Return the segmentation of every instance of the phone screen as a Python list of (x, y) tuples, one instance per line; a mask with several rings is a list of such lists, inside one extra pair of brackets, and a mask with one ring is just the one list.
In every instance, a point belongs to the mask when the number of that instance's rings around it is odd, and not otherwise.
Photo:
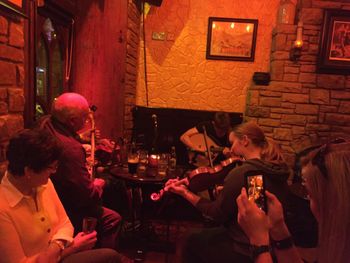
[(264, 177), (264, 176), (260, 174), (261, 175), (247, 175), (246, 178), (246, 188), (249, 201), (250, 200), (254, 200), (254, 201), (259, 208), (266, 212), (267, 212), (266, 198), (265, 194)]

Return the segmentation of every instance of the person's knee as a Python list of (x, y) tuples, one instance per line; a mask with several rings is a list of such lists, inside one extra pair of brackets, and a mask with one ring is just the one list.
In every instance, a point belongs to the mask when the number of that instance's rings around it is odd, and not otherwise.
[(105, 248), (101, 248), (103, 249), (97, 249), (99, 250), (99, 254), (103, 257), (103, 262), (110, 263), (120, 263), (121, 261), (121, 255), (115, 251), (116, 250)]

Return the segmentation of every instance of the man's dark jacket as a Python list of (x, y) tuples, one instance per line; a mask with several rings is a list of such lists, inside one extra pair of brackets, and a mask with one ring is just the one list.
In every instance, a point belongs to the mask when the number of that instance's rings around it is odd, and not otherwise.
[(53, 135), (58, 138), (63, 148), (63, 153), (56, 173), (50, 177), (52, 181), (63, 205), (76, 230), (81, 229), (82, 219), (87, 216), (100, 217), (102, 214), (101, 198), (102, 190), (94, 186), (93, 182), (90, 178), (90, 175), (86, 167), (86, 153), (79, 140), (79, 136), (73, 131), (53, 117), (51, 116), (45, 116), (40, 121), (39, 125)]

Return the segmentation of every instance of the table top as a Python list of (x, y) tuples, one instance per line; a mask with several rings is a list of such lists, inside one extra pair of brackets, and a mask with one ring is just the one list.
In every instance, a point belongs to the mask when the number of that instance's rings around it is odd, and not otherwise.
[(183, 168), (179, 167), (178, 166), (175, 170), (169, 171), (167, 171), (166, 175), (159, 175), (157, 169), (158, 168), (153, 168), (147, 167), (145, 171), (140, 171), (138, 170), (136, 174), (133, 175), (128, 172), (128, 168), (126, 167), (121, 167), (117, 166), (110, 169), (110, 174), (113, 176), (126, 181), (137, 184), (152, 184), (163, 183), (167, 181), (169, 179), (179, 177), (181, 176), (183, 172)]

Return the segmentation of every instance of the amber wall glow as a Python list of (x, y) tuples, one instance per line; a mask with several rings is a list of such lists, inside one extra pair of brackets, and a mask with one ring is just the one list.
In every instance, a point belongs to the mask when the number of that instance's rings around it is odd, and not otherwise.
[[(263, 1), (259, 0), (245, 1), (220, 0), (214, 1), (204, 0), (200, 1), (190, 0), (164, 0), (161, 7), (152, 7), (145, 20), (147, 62), (148, 94), (150, 107), (167, 107), (209, 110), (221, 110), (237, 112), (244, 112), (246, 100), (247, 89), (251, 83), (253, 73), (257, 71), (269, 71), (272, 30), (275, 25), (279, 0)], [(208, 17), (246, 18), (259, 20), (255, 58), (255, 62), (248, 62), (209, 60), (205, 59), (207, 37)], [(143, 43), (141, 39), (139, 62), (138, 79), (136, 99), (137, 105), (147, 105), (144, 78)], [(166, 32), (166, 37), (165, 41), (152, 40), (152, 32)]]

